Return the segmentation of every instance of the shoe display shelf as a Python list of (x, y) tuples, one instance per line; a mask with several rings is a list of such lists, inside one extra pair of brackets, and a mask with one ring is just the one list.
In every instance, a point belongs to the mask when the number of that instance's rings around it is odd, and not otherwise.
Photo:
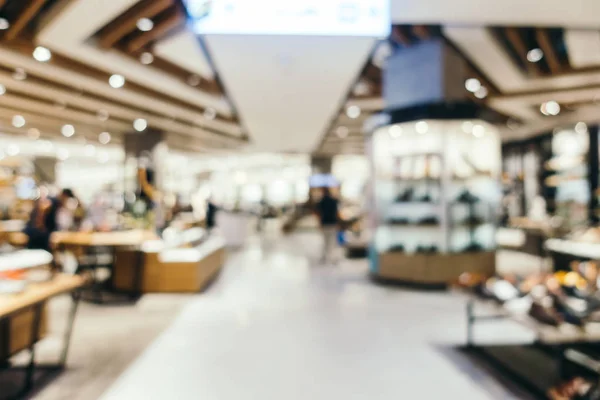
[[(542, 306), (532, 299), (531, 294), (514, 296), (518, 289), (510, 289), (506, 281), (499, 280), (493, 285), (487, 285), (488, 293), (470, 294), (466, 304), (466, 318), (467, 322), (466, 345), (463, 349), (466, 354), (487, 365), (502, 376), (504, 381), (517, 386), (520, 391), (524, 391), (536, 398), (567, 399), (597, 399), (599, 394), (600, 372), (600, 323), (597, 317), (588, 320), (573, 310)], [(529, 330), (533, 335), (533, 339), (516, 343), (514, 338), (507, 338), (505, 343), (496, 339), (492, 344), (489, 339), (478, 341), (476, 325), (481, 322), (487, 324), (495, 320), (509, 320)], [(573, 393), (565, 396), (566, 392)]]
[(455, 280), (464, 272), (493, 274), (495, 270), (495, 235), (501, 194), (499, 179), (501, 163), (500, 154), (500, 141), (494, 128), (482, 121), (427, 120), (379, 126), (369, 136), (368, 145), (373, 181), (370, 187), (370, 208), (369, 219), (373, 237), (370, 245), (369, 254), (372, 276), (377, 279), (419, 285), (444, 286)]

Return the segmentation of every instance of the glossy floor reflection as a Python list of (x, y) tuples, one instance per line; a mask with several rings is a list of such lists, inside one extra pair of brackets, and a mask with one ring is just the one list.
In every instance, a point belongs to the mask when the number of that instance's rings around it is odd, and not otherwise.
[[(152, 344), (104, 396), (103, 400), (201, 399), (205, 400), (388, 399), (501, 399), (514, 398), (489, 377), (467, 362), (444, 354), (452, 346), (465, 343), (464, 297), (447, 293), (425, 293), (377, 286), (368, 281), (366, 261), (344, 261), (336, 266), (317, 266), (320, 242), (315, 234), (300, 234), (269, 242), (256, 242), (229, 258), (226, 269), (209, 292), (193, 300), (164, 334)], [(477, 338), (483, 341), (532, 339), (527, 332), (508, 324), (495, 325), (477, 331)]]

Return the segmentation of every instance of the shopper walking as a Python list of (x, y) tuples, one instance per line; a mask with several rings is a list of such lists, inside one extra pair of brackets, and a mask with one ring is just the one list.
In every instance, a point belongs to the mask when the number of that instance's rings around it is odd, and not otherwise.
[(53, 232), (60, 230), (65, 227), (66, 213), (68, 212), (67, 203), (70, 199), (75, 199), (75, 196), (70, 189), (64, 189), (57, 198), (40, 198), (37, 202), (24, 231), (29, 237), (28, 246), (29, 249), (41, 249), (50, 251), (50, 237)]
[(337, 236), (339, 221), (339, 201), (333, 197), (329, 188), (325, 187), (323, 190), (323, 195), (320, 201), (316, 205), (316, 212), (319, 218), (323, 239), (323, 248), (321, 260), (323, 264), (327, 262), (334, 262), (334, 253), (337, 248)]

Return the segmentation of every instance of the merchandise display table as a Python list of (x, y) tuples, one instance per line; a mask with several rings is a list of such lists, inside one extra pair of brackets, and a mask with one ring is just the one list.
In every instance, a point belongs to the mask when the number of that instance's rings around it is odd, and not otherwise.
[(552, 259), (555, 270), (569, 270), (571, 261), (575, 261), (600, 260), (600, 243), (592, 243), (572, 240), (558, 239), (550, 239), (545, 242), (545, 247)]
[[(527, 315), (527, 298), (513, 300), (512, 305), (503, 306), (492, 300), (485, 300), (471, 295), (466, 305), (467, 325), (467, 350), (482, 357), (534, 395), (546, 398), (548, 390), (575, 369), (580, 376), (582, 369), (587, 369), (597, 379), (600, 363), (586, 354), (591, 349), (595, 349), (600, 341), (600, 323), (588, 322), (581, 328), (565, 323), (555, 326), (544, 324)], [(474, 325), (480, 321), (500, 320), (509, 319), (530, 330), (536, 336), (533, 343), (503, 345), (478, 345), (474, 338)]]
[(5, 254), (0, 254), (0, 272), (6, 271), (27, 269), (52, 266), (53, 261), (53, 257), (51, 253), (43, 250), (22, 250)]
[[(98, 303), (105, 303), (102, 284), (97, 275), (97, 268), (102, 267), (108, 267), (111, 271), (111, 282), (114, 277), (114, 271), (112, 271), (121, 250), (129, 248), (139, 248), (145, 241), (155, 239), (156, 235), (150, 231), (138, 230), (110, 232), (57, 232), (52, 235), (51, 241), (59, 252), (72, 251), (79, 260), (85, 257), (95, 260), (84, 265), (78, 261), (77, 272), (82, 272), (87, 269), (91, 270), (94, 278), (94, 284), (92, 288), (93, 297), (88, 300)], [(141, 252), (137, 252), (138, 257), (129, 260), (135, 272), (134, 279), (137, 283), (128, 294), (129, 300), (136, 300), (141, 294), (141, 280), (143, 265), (143, 260)], [(112, 263), (101, 265), (96, 256), (104, 249), (109, 251), (112, 255)], [(115, 287), (111, 284), (110, 289)]]
[(24, 230), (25, 226), (25, 221), (19, 220), (8, 220), (6, 221), (0, 221), (0, 245), (6, 242), (10, 242), (11, 236), (18, 234)]
[[(177, 247), (167, 247), (163, 241), (156, 241), (146, 242), (140, 250), (124, 251), (120, 253), (115, 266), (113, 284), (116, 290), (123, 291), (129, 291), (135, 285), (139, 285), (140, 293), (193, 293), (198, 292), (205, 288), (218, 273), (224, 264), (225, 254), (225, 240), (217, 234), (213, 234), (196, 246), (195, 241), (181, 243)], [(135, 276), (136, 271), (132, 269), (130, 260), (139, 258), (143, 259), (143, 266), (140, 277)], [(197, 235), (187, 234), (187, 239), (194, 239)]]
[[(76, 314), (79, 297), (77, 293), (87, 283), (83, 277), (62, 274), (58, 274), (49, 281), (42, 283), (31, 284), (22, 292), (18, 294), (0, 294), (0, 362), (4, 362), (3, 368), (23, 370), (25, 377), (23, 386), (18, 393), (7, 394), (10, 397), (2, 397), (7, 393), (0, 393), (0, 398), (21, 398), (33, 387), (35, 370), (39, 368), (52, 371), (64, 368), (66, 362), (74, 320)], [(57, 363), (53, 365), (43, 366), (36, 365), (35, 356), (35, 344), (44, 336), (46, 329), (46, 316), (44, 312), (47, 301), (56, 296), (73, 292), (73, 301), (67, 322), (62, 350)], [(25, 349), (29, 349), (30, 355), (27, 365), (23, 368), (12, 368), (8, 358)]]

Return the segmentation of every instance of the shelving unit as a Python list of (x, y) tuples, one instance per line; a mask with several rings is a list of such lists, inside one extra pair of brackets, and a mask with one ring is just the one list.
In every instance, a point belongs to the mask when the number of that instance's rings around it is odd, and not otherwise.
[(371, 274), (376, 278), (414, 284), (445, 285), (455, 280), (464, 272), (476, 272), (491, 274), (495, 271), (495, 248), (496, 210), (499, 206), (501, 192), (497, 182), (500, 171), (500, 143), (494, 128), (480, 121), (420, 121), (378, 127), (372, 134), (368, 144), (374, 181), (371, 187), (371, 204), (370, 223), (374, 235), (370, 250)]

